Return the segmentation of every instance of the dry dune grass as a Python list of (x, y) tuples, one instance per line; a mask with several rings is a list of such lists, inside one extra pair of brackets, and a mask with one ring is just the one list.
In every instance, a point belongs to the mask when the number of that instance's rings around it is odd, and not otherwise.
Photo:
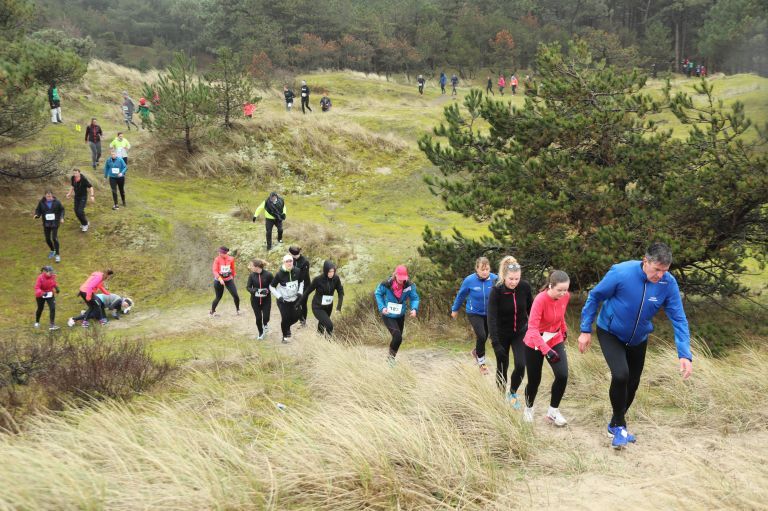
[[(672, 406), (685, 393), (693, 404), (712, 399), (707, 425), (698, 406), (683, 405), (679, 410), (661, 409), (639, 421), (632, 415), (639, 443), (619, 455), (606, 447), (603, 417), (595, 418), (584, 399), (607, 401), (597, 353), (572, 357), (575, 377), (562, 404), (572, 419), (570, 428), (556, 430), (537, 423), (530, 427), (500, 398), (490, 379), (478, 377), (473, 366), (444, 357), (429, 370), (417, 370), (416, 355), (405, 352), (394, 369), (382, 363), (383, 350), (329, 343), (304, 333), (290, 354), (271, 354), (245, 347), (239, 357), (190, 372), (170, 395), (131, 405), (105, 404), (89, 411), (39, 418), (22, 435), (1, 437), (0, 509), (446, 509), (518, 509), (546, 505), (575, 509), (600, 509), (621, 504), (623, 508), (758, 509), (766, 499), (765, 422), (742, 422), (746, 434), (722, 435), (720, 425), (730, 417), (720, 413), (749, 401), (753, 413), (766, 409), (766, 353), (746, 350), (723, 362), (697, 355), (697, 380), (682, 389), (671, 380), (659, 380), (673, 354), (668, 348), (650, 353), (647, 376), (654, 388), (641, 390)], [(743, 400), (732, 403), (722, 380), (742, 386)], [(275, 408), (274, 401), (295, 395), (284, 413)], [(296, 377), (307, 391), (296, 395)]]

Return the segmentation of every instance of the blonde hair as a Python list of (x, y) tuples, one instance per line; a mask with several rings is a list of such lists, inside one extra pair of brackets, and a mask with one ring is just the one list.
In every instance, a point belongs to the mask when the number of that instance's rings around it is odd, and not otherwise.
[[(495, 285), (500, 287), (503, 285), (506, 278), (509, 273), (521, 271), (521, 267), (516, 258), (509, 255), (502, 258), (499, 267), (498, 278)], [(510, 269), (510, 267), (517, 267), (514, 269)]]

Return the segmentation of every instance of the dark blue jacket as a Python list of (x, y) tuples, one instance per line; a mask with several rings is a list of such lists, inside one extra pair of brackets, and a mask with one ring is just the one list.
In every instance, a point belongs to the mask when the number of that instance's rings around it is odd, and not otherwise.
[(487, 309), (488, 299), (492, 288), (497, 279), (496, 275), (491, 272), (488, 279), (481, 280), (477, 273), (473, 273), (464, 279), (458, 292), (452, 307), (452, 311), (457, 312), (466, 298), (466, 305), (465, 310), (467, 314), (472, 314), (484, 316), (487, 315)]
[(612, 266), (610, 270), (591, 292), (582, 310), (580, 332), (590, 332), (599, 306), (603, 303), (597, 321), (597, 326), (613, 334), (629, 346), (636, 346), (646, 341), (653, 328), (652, 318), (663, 307), (674, 328), (674, 336), (679, 358), (691, 359), (689, 326), (683, 307), (678, 285), (674, 277), (667, 272), (658, 283), (649, 282), (643, 270), (641, 261), (626, 261)]
[(379, 284), (375, 291), (375, 296), (379, 313), (383, 309), (388, 307), (388, 303), (402, 304), (403, 306), (399, 314), (388, 313), (385, 317), (394, 318), (398, 318), (403, 317), (406, 313), (405, 303), (407, 299), (410, 303), (411, 310), (418, 310), (420, 299), (415, 286), (411, 281), (404, 282), (403, 292), (400, 299), (397, 299), (392, 289), (392, 285), (393, 277), (389, 279)]

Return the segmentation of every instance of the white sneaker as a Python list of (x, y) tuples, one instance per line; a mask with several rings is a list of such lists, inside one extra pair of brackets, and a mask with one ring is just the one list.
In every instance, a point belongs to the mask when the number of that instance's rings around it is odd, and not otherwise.
[(568, 423), (565, 417), (561, 413), (558, 408), (549, 407), (546, 417), (546, 419), (553, 423), (555, 426), (562, 427), (567, 425)]
[(34, 328), (39, 328), (39, 323), (37, 322), (35, 323), (34, 324)]
[(267, 332), (260, 334), (262, 335), (257, 336), (257, 340), (262, 341), (260, 340), (264, 340), (266, 333)]
[(70, 317), (67, 322), (67, 326), (69, 327), (73, 327), (75, 324), (75, 323), (74, 319)]
[(83, 232), (87, 232), (89, 229), (89, 223), (84, 226), (83, 227)]
[(268, 333), (270, 330), (270, 328), (268, 324), (264, 324), (263, 326), (263, 330), (264, 334)]
[(523, 420), (524, 422), (533, 423), (534, 419), (534, 408), (532, 407), (527, 407), (527, 405), (524, 409), (523, 414)]

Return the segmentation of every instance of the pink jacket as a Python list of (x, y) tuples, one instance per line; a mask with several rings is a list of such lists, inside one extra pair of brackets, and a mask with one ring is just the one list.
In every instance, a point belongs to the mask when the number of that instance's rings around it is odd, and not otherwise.
[(498, 81), (498, 86), (500, 87), (504, 87), (506, 84), (504, 76), (500, 77)]
[[(528, 322), (528, 329), (523, 342), (529, 347), (539, 349), (544, 355), (554, 346), (564, 341), (563, 335), (567, 330), (565, 314), (570, 297), (569, 293), (557, 300), (550, 297), (546, 291), (541, 291), (534, 299)], [(543, 333), (556, 333), (548, 340), (544, 342)]]
[(105, 288), (103, 284), (104, 276), (103, 272), (93, 272), (89, 277), (84, 284), (80, 286), (79, 291), (86, 293), (86, 300), (91, 300), (93, 295), (96, 290), (100, 290), (103, 294), (108, 295), (110, 294)]
[(37, 278), (34, 289), (35, 291), (35, 296), (40, 299), (45, 293), (52, 292), (59, 286), (56, 279), (56, 275), (49, 276), (44, 273), (40, 273)]

